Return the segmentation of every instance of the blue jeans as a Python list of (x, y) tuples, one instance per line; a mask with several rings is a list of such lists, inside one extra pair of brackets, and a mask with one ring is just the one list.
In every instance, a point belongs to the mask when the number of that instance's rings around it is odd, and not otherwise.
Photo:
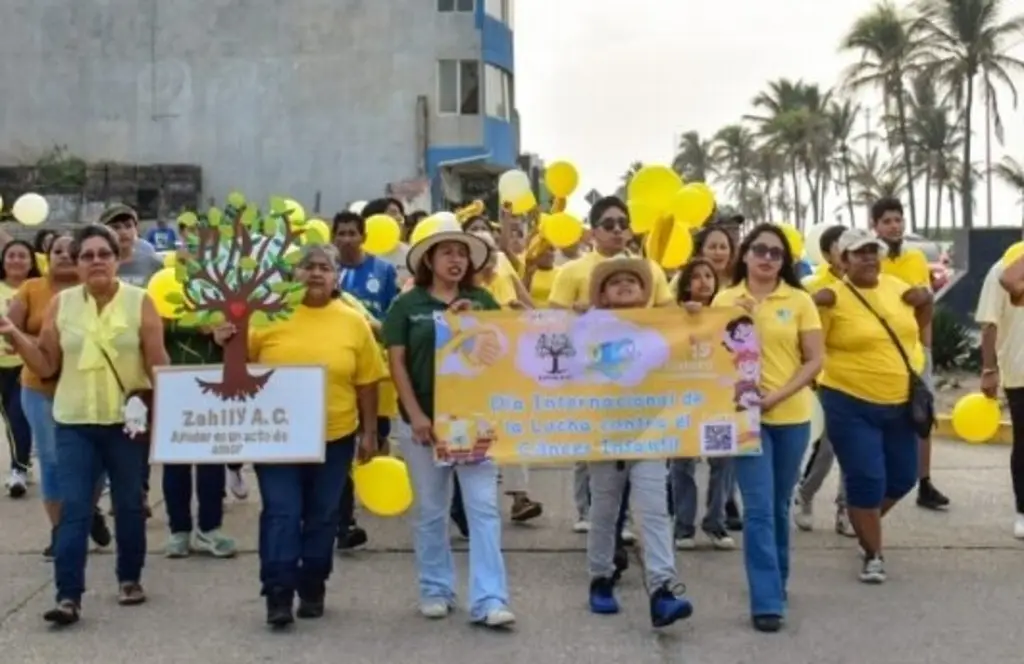
[(57, 474), (58, 470), (58, 462), (56, 440), (56, 426), (53, 416), (53, 401), (51, 396), (32, 388), (22, 387), (21, 403), (35, 443), (39, 468), (39, 482), (43, 502), (61, 502), (61, 496)]
[(508, 602), (506, 573), (501, 545), (501, 515), (498, 502), (497, 467), (490, 462), (452, 467), (438, 466), (435, 462), (432, 448), (413, 442), (408, 424), (398, 426), (398, 436), (413, 484), (415, 504), (414, 525), (414, 548), (422, 602), (442, 601), (452, 605), (455, 600), (455, 573), (448, 528), (448, 522), (452, 496), (452, 476), (457, 473), (469, 529), (469, 610), (472, 621), (482, 621), (489, 612), (506, 606)]
[(874, 404), (833, 389), (821, 388), (819, 394), (825, 415), (827, 431), (844, 476), (847, 505), (854, 508), (871, 509), (879, 508), (884, 499), (899, 500), (917, 485), (919, 445), (906, 404), (892, 405)]
[[(677, 538), (694, 536), (699, 492), (695, 480), (696, 459), (677, 458), (670, 461), (670, 479), (674, 504), (675, 534)], [(732, 458), (712, 458), (708, 460), (710, 468), (705, 515), (702, 521), (702, 528), (705, 532), (716, 533), (725, 532), (725, 505), (728, 499), (730, 490), (734, 483), (734, 462)]]
[(26, 472), (30, 469), (31, 461), (32, 436), (30, 426), (22, 409), (20, 375), (22, 367), (0, 367), (0, 403), (11, 455), (11, 469)]
[(761, 424), (762, 455), (756, 456), (741, 456), (735, 458), (735, 472), (743, 503), (744, 533), (743, 539), (744, 557), (749, 589), (751, 614), (784, 616), (785, 612), (789, 565), (790, 508), (794, 490), (800, 474), (801, 463), (810, 438), (810, 423), (783, 425)]
[(290, 592), (328, 580), (333, 568), (333, 546), (339, 522), (339, 505), (349, 474), (355, 450), (355, 435), (351, 435), (327, 443), (324, 464), (290, 464), (270, 465), (260, 464), (255, 466), (262, 502), (259, 536), (260, 577), (263, 595), (274, 589)]
[(223, 498), (226, 481), (224, 465), (165, 465), (163, 469), (162, 485), (169, 527), (172, 534), (193, 532), (192, 510), (193, 482), (193, 468), (195, 468), (195, 492), (198, 503), (198, 530), (204, 533), (219, 529), (223, 519)]
[(105, 471), (110, 480), (111, 499), (115, 509), (116, 575), (120, 583), (140, 581), (146, 554), (146, 539), (141, 470), (146, 453), (146, 446), (127, 437), (122, 424), (104, 425), (66, 425), (58, 423), (56, 427), (56, 446), (58, 458), (58, 481), (63, 499), (61, 519), (57, 529), (54, 564), (57, 599), (79, 602), (85, 589), (85, 569), (90, 529), (95, 509), (95, 491), (100, 474)]

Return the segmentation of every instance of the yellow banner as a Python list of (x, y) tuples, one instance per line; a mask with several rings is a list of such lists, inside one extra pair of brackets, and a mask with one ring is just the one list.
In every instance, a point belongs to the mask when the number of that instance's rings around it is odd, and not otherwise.
[(712, 308), (694, 316), (675, 308), (616, 311), (594, 310), (582, 315), (556, 310), (451, 313), (437, 320), (435, 412), (436, 456), (441, 462), (470, 463), (489, 458), (499, 463), (556, 463), (572, 461), (760, 454), (760, 422), (759, 397), (760, 351), (752, 320), (740, 309)]

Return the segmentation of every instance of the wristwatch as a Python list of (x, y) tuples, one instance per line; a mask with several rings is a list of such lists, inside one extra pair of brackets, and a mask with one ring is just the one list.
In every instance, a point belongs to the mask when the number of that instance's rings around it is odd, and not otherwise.
[(981, 372), (982, 376), (994, 374), (999, 372), (999, 370), (996, 366), (996, 368), (983, 368)]

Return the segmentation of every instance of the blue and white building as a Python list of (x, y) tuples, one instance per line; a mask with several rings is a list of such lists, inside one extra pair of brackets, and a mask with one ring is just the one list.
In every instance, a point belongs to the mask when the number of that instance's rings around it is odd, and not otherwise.
[(498, 173), (514, 165), (520, 148), (514, 95), (513, 0), (259, 0), (211, 5), (203, 0), (108, 0), (100, 4), (60, 0), (9, 0), (4, 13), (5, 38), (0, 41), (0, 59), (18, 66), (0, 67), (0, 161), (25, 162), (57, 145), (90, 162), (197, 164), (202, 167), (205, 196), (221, 198), (236, 187), (254, 198), (285, 193), (311, 205), (319, 196), (321, 212), (326, 215), (350, 201), (382, 195), (391, 182), (429, 190), (437, 205), (445, 192), (465, 188), (465, 198), (490, 185)]

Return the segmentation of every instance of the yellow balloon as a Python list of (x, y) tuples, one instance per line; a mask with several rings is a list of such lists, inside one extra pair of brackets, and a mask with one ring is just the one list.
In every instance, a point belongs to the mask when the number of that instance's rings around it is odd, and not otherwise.
[(804, 253), (804, 241), (800, 232), (792, 225), (785, 223), (778, 224), (778, 226), (785, 236), (794, 261), (801, 259)]
[(668, 241), (658, 263), (667, 270), (674, 270), (680, 268), (689, 260), (694, 248), (692, 235), (690, 229), (678, 224), (673, 224)]
[(628, 203), (630, 218), (630, 224), (632, 232), (636, 234), (644, 234), (650, 232), (660, 217), (660, 210), (654, 205), (644, 201), (630, 200)]
[(12, 213), (16, 220), (20, 223), (27, 226), (35, 226), (43, 223), (49, 215), (49, 208), (47, 200), (42, 196), (36, 193), (26, 193), (19, 197), (12, 206)]
[(689, 228), (694, 228), (703, 225), (715, 210), (715, 199), (709, 187), (703, 183), (691, 183), (684, 186), (674, 194), (671, 203), (671, 213), (677, 223)]
[(522, 215), (528, 213), (537, 207), (537, 202), (535, 196), (531, 191), (527, 191), (526, 193), (522, 194), (517, 198), (511, 201), (511, 212), (516, 215)]
[(287, 215), (287, 219), (289, 224), (301, 223), (306, 221), (306, 213), (302, 205), (292, 199), (285, 199), (285, 208)]
[(312, 244), (324, 244), (330, 241), (331, 229), (324, 221), (317, 219), (309, 220), (304, 226), (302, 236), (305, 243)]
[(1004, 269), (1008, 267), (1019, 259), (1024, 255), (1024, 241), (1019, 241), (1009, 247), (1004, 254), (1001, 260), (1001, 264)]
[(365, 239), (363, 245), (365, 251), (376, 256), (387, 255), (396, 249), (401, 240), (401, 229), (397, 221), (389, 215), (383, 214), (379, 214), (369, 217), (366, 221), (365, 232)]
[(176, 309), (184, 304), (184, 296), (182, 284), (177, 281), (174, 268), (166, 267), (153, 274), (147, 285), (147, 291), (151, 298), (160, 317), (166, 319), (176, 319), (181, 317), (183, 313), (176, 313)]
[(364, 464), (359, 464), (354, 468), (352, 478), (355, 494), (365, 509), (378, 516), (389, 517), (401, 515), (411, 506), (413, 498), (411, 482), (408, 470), (404, 462), (393, 457), (381, 456), (372, 459)]
[(630, 180), (627, 190), (627, 198), (631, 200), (642, 201), (653, 205), (659, 208), (659, 212), (667, 209), (671, 202), (673, 197), (683, 185), (682, 178), (668, 166), (643, 166)]
[(438, 230), (441, 224), (441, 220), (434, 216), (430, 216), (420, 221), (414, 228), (410, 236), (410, 244), (415, 245)]
[(578, 171), (574, 165), (565, 161), (559, 161), (550, 165), (545, 171), (545, 185), (552, 196), (560, 198), (568, 198), (578, 186)]
[(968, 442), (975, 443), (983, 443), (993, 438), (998, 432), (1001, 422), (1001, 410), (997, 400), (989, 398), (982, 393), (978, 392), (963, 396), (955, 405), (952, 412), (952, 425), (955, 432), (958, 436)]
[(163, 256), (163, 266), (166, 268), (174, 268), (177, 264), (177, 253), (173, 251), (167, 251)]
[(547, 216), (542, 222), (541, 227), (542, 237), (556, 248), (564, 248), (572, 246), (581, 240), (583, 233), (583, 224), (579, 219), (570, 214), (563, 212)]

